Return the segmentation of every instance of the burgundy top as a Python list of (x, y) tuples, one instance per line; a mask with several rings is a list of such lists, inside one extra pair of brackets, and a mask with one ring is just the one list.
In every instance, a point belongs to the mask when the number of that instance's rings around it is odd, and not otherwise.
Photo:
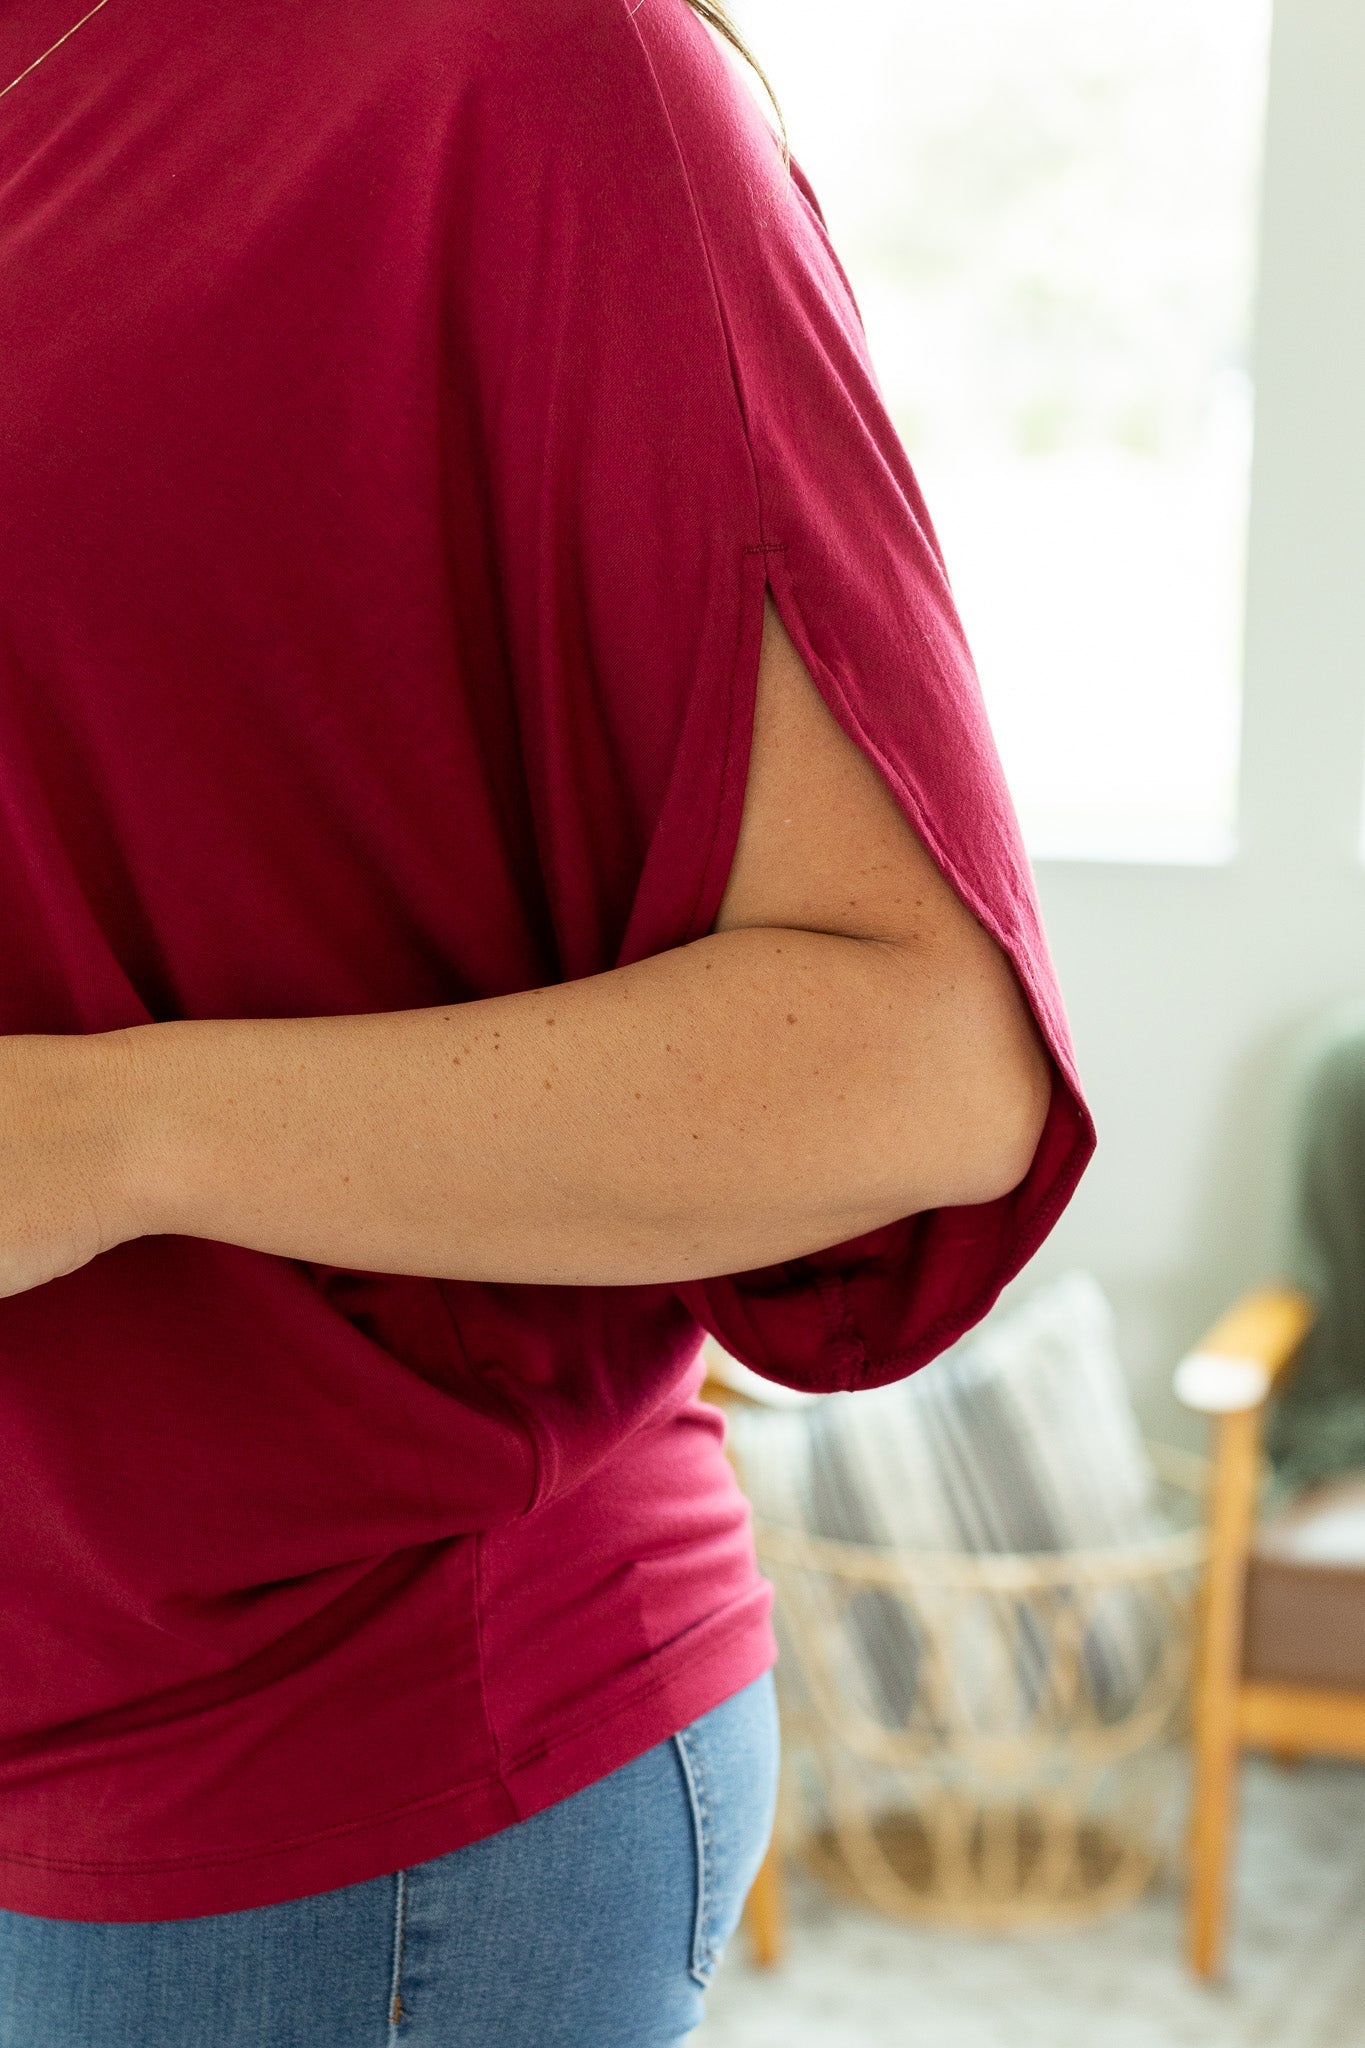
[[(715, 918), (740, 822), (766, 581), (815, 681), (965, 899), (1012, 956), (1057, 1063), (1052, 1110), (1026, 1182), (999, 1202), (921, 1214), (822, 1255), (699, 1285), (604, 1288), (468, 1284), (355, 1273), (186, 1237), (142, 1238), (0, 1306), (0, 1907), (77, 1919), (173, 1918), (248, 1907), (372, 1877), (496, 1831), (616, 1768), (755, 1676), (772, 1660), (768, 1604), (714, 1414), (697, 1402), (699, 1324), (772, 1378), (810, 1389), (869, 1387), (909, 1373), (978, 1319), (1056, 1221), (1094, 1147), (1031, 880), (928, 517), (870, 365), (859, 317), (812, 192), (709, 31), (675, 0), (112, 0), (0, 105), (0, 1031), (92, 1032), (154, 1019), (356, 1013), (451, 1003), (592, 974), (701, 936)], [(0, 19), (0, 82), (17, 74), (71, 24), (81, 0), (8, 0)]]

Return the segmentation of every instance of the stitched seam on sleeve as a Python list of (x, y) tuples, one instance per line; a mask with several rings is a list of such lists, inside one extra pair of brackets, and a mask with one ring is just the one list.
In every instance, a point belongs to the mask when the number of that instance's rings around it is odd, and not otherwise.
[(630, 16), (632, 29), (653, 83), (660, 111), (667, 126), (692, 213), (698, 244), (706, 267), (718, 323), (725, 347), (731, 386), (753, 481), (756, 511), (761, 544), (768, 544), (760, 473), (755, 455), (739, 368), (738, 355), (719, 284), (690, 169), (651, 54), (632, 12)]

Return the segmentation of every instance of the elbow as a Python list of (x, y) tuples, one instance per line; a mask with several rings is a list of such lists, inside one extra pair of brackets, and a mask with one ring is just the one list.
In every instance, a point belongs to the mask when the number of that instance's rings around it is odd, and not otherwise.
[(969, 1199), (979, 1203), (993, 1202), (1017, 1190), (1028, 1174), (1045, 1126), (1051, 1091), (1050, 1079), (1040, 1102), (1036, 1091), (1029, 1089), (999, 1106), (988, 1127), (982, 1128), (976, 1190)]
[(1051, 1058), (1030, 1018), (1004, 1041), (995, 1033), (964, 1058), (961, 1042), (955, 1049), (960, 1058), (927, 1097), (921, 1087), (907, 1084), (901, 1067), (882, 1112), (864, 1127), (869, 1143), (856, 1149), (857, 1221), (845, 1234), (932, 1209), (982, 1206), (1009, 1196), (1028, 1176), (1049, 1115), (1055, 1072)]
[[(1003, 956), (993, 951), (972, 982), (966, 973), (945, 978), (943, 999), (934, 1034), (936, 1077), (934, 1109), (919, 1162), (929, 1184), (921, 1208), (975, 1206), (998, 1201), (1015, 1191), (1028, 1175), (1048, 1119), (1056, 1074), (1053, 1060), (1028, 1001)], [(909, 1115), (903, 1112), (902, 1129), (908, 1129)]]
[(998, 1200), (1016, 1190), (1028, 1175), (1046, 1124), (1054, 1085), (1054, 1065), (1029, 1012), (1019, 1017), (1010, 1041), (991, 1062), (973, 1111), (969, 1144), (971, 1190), (958, 1199), (980, 1204)]
[(836, 1199), (854, 1218), (845, 1236), (928, 1210), (988, 1205), (1010, 1195), (1027, 1179), (1048, 1119), (1057, 1069), (1014, 970), (994, 946), (983, 946), (938, 958), (908, 947), (889, 953), (891, 983), (877, 982), (875, 1004), (856, 1018), (866, 1028), (848, 1034), (858, 1050), (840, 1072), (834, 1126), (845, 1140), (828, 1157), (839, 1183)]

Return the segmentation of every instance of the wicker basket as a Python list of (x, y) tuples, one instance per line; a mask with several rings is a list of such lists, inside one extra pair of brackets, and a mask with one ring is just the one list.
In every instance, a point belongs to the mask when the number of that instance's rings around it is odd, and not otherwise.
[[(1131, 1549), (1025, 1556), (889, 1553), (756, 1522), (759, 1555), (776, 1588), (785, 1755), (782, 1822), (783, 1846), (828, 1883), (902, 1918), (985, 1929), (1043, 1927), (1093, 1918), (1137, 1898), (1163, 1862), (1188, 1685), (1193, 1604), (1203, 1556), (1202, 1461), (1153, 1445), (1165, 1495), (1167, 1529)], [(871, 1632), (882, 1646), (881, 1674), (849, 1649)]]

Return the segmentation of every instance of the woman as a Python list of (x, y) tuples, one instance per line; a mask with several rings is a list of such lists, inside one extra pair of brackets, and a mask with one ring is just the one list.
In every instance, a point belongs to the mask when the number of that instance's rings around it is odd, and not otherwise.
[(1055, 1222), (1094, 1146), (1029, 874), (934, 539), (815, 199), (703, 21), (676, 0), (99, 0), (10, 0), (0, 30), (0, 830), (0, 1584), (0, 2042), (54, 2048), (677, 2043), (688, 2030), (767, 1836), (775, 1770), (768, 1605), (713, 1413), (696, 1400), (703, 1329), (769, 1376), (808, 1389), (872, 1387), (911, 1372), (979, 1318)]

